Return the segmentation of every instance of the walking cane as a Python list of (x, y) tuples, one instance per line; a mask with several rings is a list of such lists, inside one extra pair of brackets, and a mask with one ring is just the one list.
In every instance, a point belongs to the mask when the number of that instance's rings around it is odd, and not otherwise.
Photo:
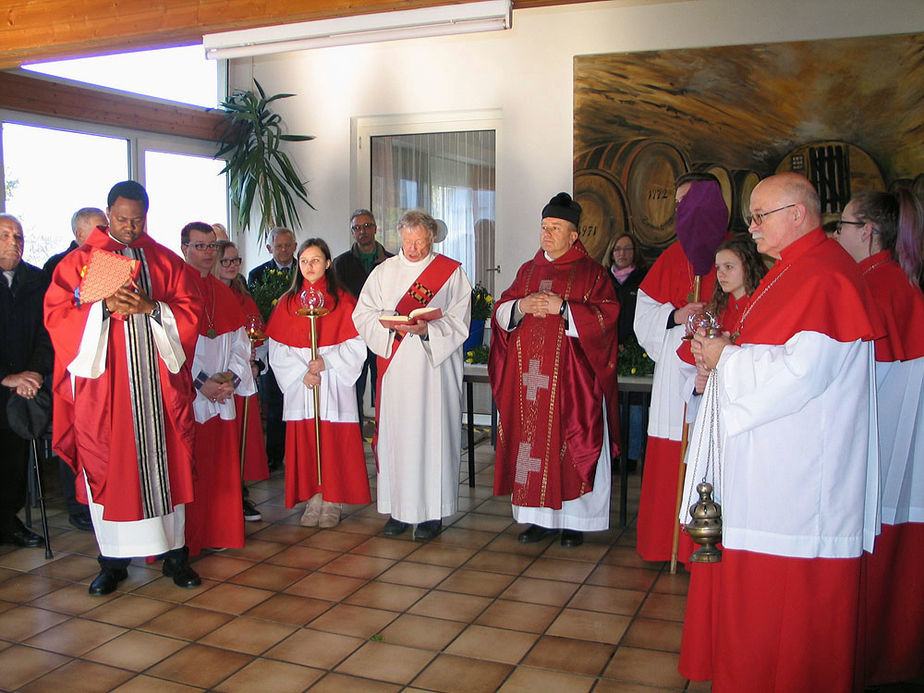
[(39, 460), (39, 448), (38, 439), (34, 437), (31, 439), (33, 463), (33, 468), (35, 479), (36, 500), (38, 501), (40, 510), (42, 529), (45, 541), (45, 557), (48, 561), (53, 558), (53, 554), (50, 545), (46, 507), (43, 493)]

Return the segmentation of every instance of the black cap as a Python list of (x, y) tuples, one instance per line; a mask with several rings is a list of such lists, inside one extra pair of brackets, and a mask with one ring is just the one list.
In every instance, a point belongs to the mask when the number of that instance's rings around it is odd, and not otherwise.
[(580, 204), (573, 200), (569, 194), (565, 192), (561, 192), (553, 197), (547, 205), (542, 210), (542, 218), (550, 217), (563, 219), (572, 223), (578, 228), (582, 209)]

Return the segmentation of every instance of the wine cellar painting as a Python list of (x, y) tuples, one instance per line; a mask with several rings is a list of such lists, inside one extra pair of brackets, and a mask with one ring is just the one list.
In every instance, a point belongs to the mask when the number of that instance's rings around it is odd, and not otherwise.
[(924, 198), (924, 33), (893, 36), (581, 56), (574, 59), (574, 195), (582, 205), (581, 238), (590, 253), (602, 261), (615, 238), (626, 231), (636, 238), (645, 256), (652, 259), (673, 240), (674, 179), (686, 171), (709, 171), (719, 179), (729, 212), (729, 230), (745, 232), (750, 192), (762, 177), (788, 170), (804, 173), (820, 191), (824, 221), (836, 220), (852, 194), (864, 190), (883, 190), (898, 184), (909, 184)]

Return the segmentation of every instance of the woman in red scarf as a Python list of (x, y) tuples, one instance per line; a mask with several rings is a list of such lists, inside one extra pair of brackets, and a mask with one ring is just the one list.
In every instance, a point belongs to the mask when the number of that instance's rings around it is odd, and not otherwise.
[[(293, 507), (297, 502), (308, 501), (300, 522), (304, 526), (334, 527), (339, 523), (341, 503), (364, 504), (371, 501), (354, 386), (366, 356), (366, 347), (353, 325), (352, 316), (356, 301), (348, 292), (341, 290), (331, 269), (331, 253), (325, 241), (316, 237), (303, 242), (297, 254), (298, 269), (289, 290), (280, 298), (267, 327), (270, 362), (284, 397), (283, 418), (287, 421), (285, 507)], [(298, 312), (318, 296), (323, 297), (323, 307), (331, 311), (317, 319), (317, 358), (312, 359), (310, 321)], [(321, 473), (319, 478), (317, 464), (317, 443), (315, 434), (314, 387), (319, 390)]]

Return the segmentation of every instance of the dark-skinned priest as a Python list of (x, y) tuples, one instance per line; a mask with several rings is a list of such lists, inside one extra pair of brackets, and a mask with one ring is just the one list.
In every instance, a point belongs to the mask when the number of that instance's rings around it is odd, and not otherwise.
[(566, 193), (558, 193), (541, 211), (540, 248), (532, 259), (521, 266), (512, 285), (501, 296), (492, 319), (492, 339), (488, 370), (499, 416), (495, 472), (495, 494), (510, 494), (515, 521), (531, 525), (518, 536), (522, 543), (535, 543), (561, 530), (561, 545), (572, 548), (583, 543), (583, 532), (608, 530), (612, 456), (618, 451), (617, 330), (619, 303), (606, 270), (589, 255), (577, 236), (582, 207)]

